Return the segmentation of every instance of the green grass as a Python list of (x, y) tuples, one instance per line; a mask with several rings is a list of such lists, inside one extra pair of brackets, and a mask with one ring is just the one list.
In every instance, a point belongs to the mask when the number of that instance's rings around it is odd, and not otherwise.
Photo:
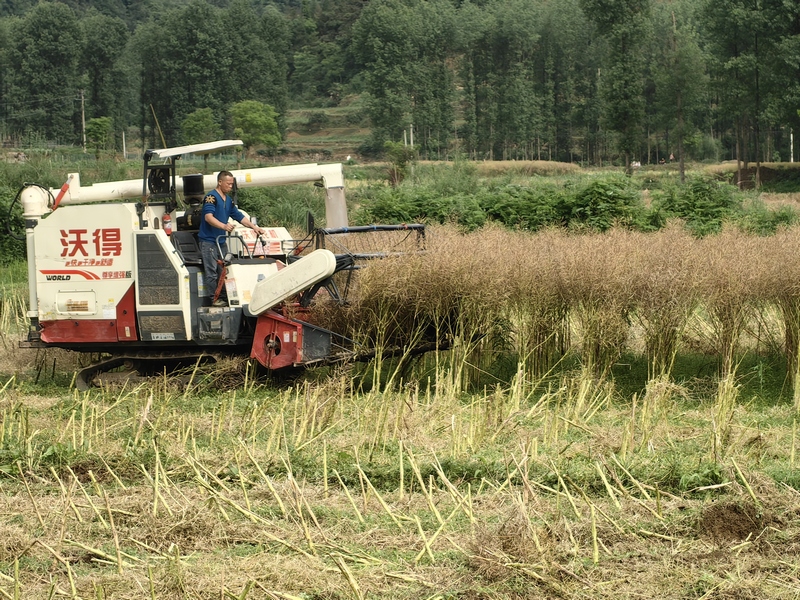
[(27, 263), (22, 261), (15, 261), (0, 267), (0, 286), (5, 286), (12, 288), (27, 287)]

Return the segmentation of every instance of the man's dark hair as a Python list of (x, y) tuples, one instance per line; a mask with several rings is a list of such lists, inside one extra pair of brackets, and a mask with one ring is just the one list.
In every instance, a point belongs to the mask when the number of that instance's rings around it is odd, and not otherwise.
[(224, 171), (220, 171), (217, 177), (217, 181), (218, 183), (225, 177), (233, 177), (233, 175), (230, 171), (222, 170)]

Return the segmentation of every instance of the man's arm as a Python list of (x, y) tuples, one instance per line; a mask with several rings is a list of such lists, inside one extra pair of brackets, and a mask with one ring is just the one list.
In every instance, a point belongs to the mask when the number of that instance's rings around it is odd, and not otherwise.
[[(215, 217), (213, 213), (205, 213), (205, 221), (210, 225), (215, 228), (230, 232), (235, 229), (235, 225), (229, 222), (224, 224)], [(260, 235), (265, 235), (266, 230), (252, 223), (247, 217), (243, 217), (239, 222), (246, 227), (250, 228)]]
[(250, 221), (248, 217), (240, 210), (235, 206), (234, 206), (231, 213), (231, 217), (236, 220), (244, 226), (249, 228), (253, 230), (260, 235), (264, 235), (267, 231), (259, 227)]
[(266, 233), (266, 230), (252, 223), (247, 217), (243, 217), (239, 222), (243, 225), (255, 231), (257, 234), (262, 235)]
[(206, 213), (204, 217), (206, 222), (214, 228), (219, 229), (229, 232), (235, 230), (235, 225), (232, 223), (223, 223), (215, 217), (213, 213)]

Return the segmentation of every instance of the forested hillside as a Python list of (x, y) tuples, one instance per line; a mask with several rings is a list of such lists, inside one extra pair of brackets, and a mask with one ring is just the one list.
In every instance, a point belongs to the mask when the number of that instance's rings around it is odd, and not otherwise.
[(800, 131), (800, 3), (777, 0), (283, 0), (196, 0), (155, 3), (149, 0), (70, 0), (66, 2), (1, 1), (0, 8), (0, 135), (7, 146), (23, 148), (45, 143), (80, 144), (84, 128), (97, 146), (121, 148), (122, 132), (151, 146), (194, 142), (210, 136), (235, 134), (231, 106), (250, 99), (273, 107), (280, 135), (285, 135), (288, 109), (341, 107), (361, 99), (349, 120), (368, 124), (372, 134), (359, 151), (378, 153), (386, 141), (412, 140), (423, 158), (547, 159), (595, 164), (692, 160), (790, 160), (792, 131)]

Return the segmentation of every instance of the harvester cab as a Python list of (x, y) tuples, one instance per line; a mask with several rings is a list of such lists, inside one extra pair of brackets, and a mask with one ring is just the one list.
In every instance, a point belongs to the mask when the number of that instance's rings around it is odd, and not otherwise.
[[(267, 227), (264, 237), (239, 225), (228, 235), (224, 282), (229, 306), (212, 307), (213, 290), (206, 289), (197, 235), (205, 191), (216, 186), (216, 174), (191, 174), (178, 177), (178, 160), (186, 154), (203, 155), (240, 146), (240, 140), (230, 140), (145, 152), (142, 179), (81, 186), (79, 173), (70, 174), (61, 190), (30, 186), (21, 191), (28, 261), (30, 332), (22, 347), (55, 347), (100, 354), (104, 359), (78, 373), (77, 385), (85, 389), (96, 375), (124, 364), (160, 372), (162, 367), (220, 353), (246, 354), (271, 370), (344, 360), (353, 353), (345, 338), (280, 311), (282, 304), (299, 296), (329, 285), (334, 298), (338, 293), (330, 278), (338, 270), (354, 268), (353, 262), (324, 248), (325, 230), (319, 230), (300, 245), (284, 227)], [(232, 171), (238, 188), (314, 182), (326, 190), (326, 223), (331, 231), (348, 230), (342, 164), (308, 164)]]

